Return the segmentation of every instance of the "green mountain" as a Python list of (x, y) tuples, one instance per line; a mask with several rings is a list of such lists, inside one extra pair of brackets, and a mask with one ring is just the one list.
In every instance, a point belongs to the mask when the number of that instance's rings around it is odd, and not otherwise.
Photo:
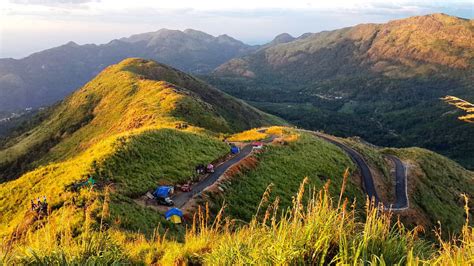
[(344, 136), (358, 135), (378, 145), (403, 147), (416, 146), (427, 148), (443, 154), (470, 168), (474, 167), (474, 142), (470, 141), (474, 127), (457, 120), (458, 114), (439, 99), (447, 95), (455, 95), (468, 101), (474, 100), (473, 75), (474, 47), (472, 41), (474, 34), (474, 21), (441, 14), (434, 14), (392, 21), (384, 24), (364, 24), (338, 30), (317, 33), (289, 42), (271, 46), (244, 57), (232, 60), (218, 67), (208, 81), (234, 96), (244, 99), (260, 109), (278, 115), (299, 126), (314, 129), (321, 129), (329, 133)]
[(71, 158), (105, 139), (132, 131), (167, 127), (172, 128), (183, 122), (188, 123), (191, 128), (199, 128), (216, 132), (231, 132), (262, 125), (281, 123), (281, 120), (266, 114), (216, 89), (193, 77), (168, 66), (141, 59), (128, 59), (107, 68), (83, 87), (49, 110), (38, 126), (6, 142), (0, 153), (1, 180), (8, 179), (16, 176), (24, 170), (48, 163)]

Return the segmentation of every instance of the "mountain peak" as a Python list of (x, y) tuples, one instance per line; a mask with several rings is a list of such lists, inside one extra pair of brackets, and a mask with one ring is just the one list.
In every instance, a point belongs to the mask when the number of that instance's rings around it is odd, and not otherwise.
[(391, 25), (411, 24), (420, 25), (426, 27), (437, 27), (457, 24), (461, 24), (469, 21), (470, 20), (454, 16), (448, 15), (444, 13), (434, 13), (420, 16), (416, 16), (407, 18), (394, 20), (386, 24)]
[(225, 43), (229, 44), (245, 46), (246, 45), (242, 42), (226, 34), (222, 34), (217, 37), (217, 41), (220, 43)]
[(291, 35), (287, 33), (282, 33), (278, 35), (269, 43), (273, 45), (284, 43), (287, 43), (292, 41), (296, 39)]
[(72, 46), (70, 47), (80, 46), (78, 44), (73, 41), (70, 41), (65, 44), (63, 45), (66, 46)]
[(191, 36), (202, 39), (214, 39), (215, 37), (202, 31), (191, 29), (187, 29), (183, 31), (183, 32), (188, 35)]

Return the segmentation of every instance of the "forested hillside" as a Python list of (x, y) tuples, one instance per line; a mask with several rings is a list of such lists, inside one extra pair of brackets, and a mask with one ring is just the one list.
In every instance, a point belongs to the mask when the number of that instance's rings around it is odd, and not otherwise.
[(474, 46), (472, 40), (474, 36), (473, 21), (441, 14), (434, 14), (392, 21), (384, 24), (364, 24), (338, 30), (319, 33), (264, 49), (245, 57), (234, 59), (218, 67), (208, 80), (234, 96), (241, 98), (266, 111), (280, 116), (302, 127), (324, 130), (332, 134), (344, 136), (358, 135), (378, 145), (391, 146), (420, 146), (439, 152), (470, 168), (474, 167), (474, 142), (469, 140), (474, 133), (474, 127), (457, 120), (458, 114), (440, 99), (448, 95), (455, 95), (468, 101), (474, 100), (473, 75)]

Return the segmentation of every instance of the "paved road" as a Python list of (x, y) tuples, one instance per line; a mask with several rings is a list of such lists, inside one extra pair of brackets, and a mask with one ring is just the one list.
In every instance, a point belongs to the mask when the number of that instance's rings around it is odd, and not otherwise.
[(192, 190), (189, 192), (183, 192), (172, 197), (176, 207), (180, 208), (186, 204), (186, 202), (190, 200), (194, 195), (202, 192), (206, 188), (216, 182), (221, 175), (225, 173), (226, 170), (246, 157), (252, 152), (252, 145), (248, 144), (248, 145), (244, 146), (238, 154), (229, 160), (224, 162), (220, 165), (215, 167), (215, 172), (211, 174), (203, 180), (197, 183), (192, 186)]
[(409, 203), (407, 189), (407, 171), (406, 167), (399, 158), (392, 155), (387, 155), (386, 157), (394, 162), (395, 164), (396, 188), (395, 186), (396, 201), (393, 205), (391, 209), (394, 210), (401, 210), (409, 208)]
[[(176, 207), (180, 208), (186, 204), (193, 196), (201, 192), (206, 188), (216, 182), (221, 175), (225, 173), (226, 170), (246, 157), (252, 152), (252, 145), (248, 144), (242, 148), (239, 154), (215, 168), (215, 172), (202, 181), (193, 185), (192, 187), (192, 191), (181, 193), (172, 197)], [(360, 153), (338, 141), (318, 132), (306, 130), (299, 130), (310, 133), (337, 146), (347, 153), (350, 157), (357, 165), (362, 176), (364, 189), (369, 197), (374, 199), (376, 204), (380, 202), (375, 187), (370, 169)], [(386, 156), (395, 163), (396, 187), (396, 203), (390, 208), (393, 210), (402, 210), (407, 209), (409, 205), (407, 191), (407, 173), (405, 165), (401, 161), (400, 159), (392, 155)]]
[(373, 180), (373, 177), (369, 167), (360, 154), (351, 148), (337, 141), (322, 134), (315, 132), (311, 132), (316, 136), (325, 140), (337, 146), (347, 153), (350, 157), (357, 165), (363, 178), (363, 182), (364, 188), (370, 199), (374, 198), (376, 204), (380, 202), (377, 194)]

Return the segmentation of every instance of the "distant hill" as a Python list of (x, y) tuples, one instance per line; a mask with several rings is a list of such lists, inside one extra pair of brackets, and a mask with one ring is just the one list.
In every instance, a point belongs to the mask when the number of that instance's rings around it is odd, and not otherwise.
[(364, 71), (368, 73), (381, 73), (387, 76), (403, 78), (417, 75), (437, 73), (442, 75), (445, 69), (460, 70), (470, 69), (474, 55), (474, 46), (472, 42), (474, 21), (441, 14), (434, 14), (393, 21), (383, 24), (363, 24), (343, 29), (312, 34), (304, 38), (292, 39), (286, 35), (281, 35), (274, 40), (275, 44), (264, 50), (240, 59), (235, 59), (228, 63), (222, 65), (216, 69), (215, 74), (234, 76), (243, 70), (235, 67), (233, 61), (244, 61), (249, 65), (245, 70), (252, 71), (256, 76), (269, 74), (284, 75), (285, 79), (296, 81), (315, 81), (327, 78), (333, 78), (339, 75), (357, 75)]
[(395, 146), (420, 146), (442, 153), (470, 168), (474, 168), (474, 144), (470, 136), (474, 135), (474, 126), (457, 121), (455, 113), (439, 99), (447, 95), (456, 95), (468, 101), (474, 100), (473, 74), (474, 48), (474, 21), (442, 14), (433, 14), (392, 21), (384, 24), (363, 24), (352, 27), (306, 35), (302, 38), (263, 49), (244, 57), (233, 59), (217, 68), (208, 80), (233, 95), (246, 100), (263, 110), (280, 116), (305, 128), (322, 129), (330, 133), (346, 136), (358, 135), (378, 145)]
[(215, 132), (233, 132), (257, 126), (284, 123), (283, 121), (262, 112), (224, 93), (189, 75), (168, 66), (141, 59), (128, 59), (107, 68), (83, 87), (49, 110), (38, 126), (6, 142), (0, 153), (1, 179), (7, 179), (18, 175), (24, 170), (47, 163), (70, 158), (104, 140), (128, 132), (157, 128), (173, 128), (182, 123), (188, 124), (190, 128)]
[(88, 81), (109, 65), (117, 63), (128, 57), (139, 57), (155, 60), (170, 65), (183, 71), (195, 73), (208, 73), (216, 67), (234, 57), (244, 55), (258, 48), (245, 44), (226, 35), (222, 35), (215, 37), (200, 31), (189, 29), (185, 31), (162, 29), (155, 32), (134, 35), (127, 38), (123, 38), (100, 45), (91, 44), (81, 45), (71, 42), (61, 46), (36, 53), (22, 59), (0, 59), (0, 111), (15, 111), (22, 108), (49, 105), (59, 100)]

